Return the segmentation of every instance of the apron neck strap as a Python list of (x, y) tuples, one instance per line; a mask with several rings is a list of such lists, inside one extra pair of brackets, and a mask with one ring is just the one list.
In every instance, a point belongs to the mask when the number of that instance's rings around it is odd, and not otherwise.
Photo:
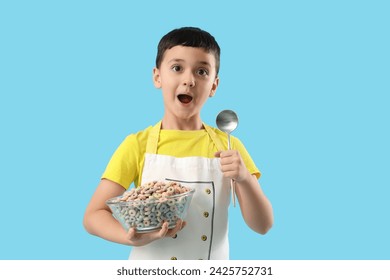
[(219, 151), (225, 150), (225, 149), (220, 139), (217, 135), (212, 128), (204, 123), (203, 124), (203, 125), (205, 129), (214, 143), (217, 148), (218, 152)]
[[(159, 137), (161, 126), (162, 121), (159, 121), (157, 124), (152, 127), (149, 135), (147, 141), (146, 149), (146, 153), (153, 154), (157, 154), (157, 152)], [(203, 126), (210, 137), (216, 146), (218, 151), (224, 150), (224, 148), (221, 141), (212, 128), (204, 123), (203, 122)]]

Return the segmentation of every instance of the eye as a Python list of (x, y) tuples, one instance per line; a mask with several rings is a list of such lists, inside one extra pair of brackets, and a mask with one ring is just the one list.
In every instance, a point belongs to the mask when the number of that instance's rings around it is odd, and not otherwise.
[(208, 71), (208, 70), (202, 68), (198, 70), (197, 69), (197, 74), (201, 76), (207, 76), (209, 74)]
[(170, 68), (175, 72), (180, 72), (182, 69), (183, 68), (179, 65), (175, 65)]

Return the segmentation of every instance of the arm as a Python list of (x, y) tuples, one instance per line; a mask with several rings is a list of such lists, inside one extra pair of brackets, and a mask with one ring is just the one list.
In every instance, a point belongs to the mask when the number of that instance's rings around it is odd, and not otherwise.
[(248, 226), (255, 231), (261, 234), (266, 234), (273, 224), (273, 212), (271, 204), (263, 192), (255, 175), (250, 174), (243, 161), (238, 151), (234, 150), (218, 152), (217, 151), (216, 156), (221, 158), (221, 169), (225, 176), (234, 180), (236, 187), (236, 193), (240, 206), (243, 217)]
[(105, 203), (107, 199), (117, 196), (122, 195), (125, 190), (122, 186), (112, 181), (106, 179), (102, 179), (98, 186), (89, 203), (85, 212), (83, 223), (84, 227), (89, 233), (100, 237), (110, 241), (127, 245), (138, 246), (145, 245), (157, 239), (165, 237), (171, 237), (175, 235), (177, 231), (181, 230), (185, 226), (185, 222), (179, 221), (174, 229), (168, 230), (168, 222), (164, 223), (161, 230), (149, 233), (138, 234), (133, 227), (127, 233), (117, 220), (112, 215), (111, 211)]
[(121, 226), (113, 217), (111, 211), (105, 203), (107, 199), (117, 196), (122, 195), (125, 190), (121, 185), (106, 179), (102, 179), (99, 184), (86, 209), (83, 222), (84, 227), (89, 233), (103, 238), (107, 240), (123, 244), (129, 244), (126, 235), (126, 231)]
[(251, 175), (248, 171), (248, 178), (242, 181), (236, 181), (236, 194), (238, 198), (242, 214), (247, 225), (255, 231), (261, 234), (266, 234), (273, 224), (273, 214), (272, 205), (264, 194), (257, 179), (255, 175)]

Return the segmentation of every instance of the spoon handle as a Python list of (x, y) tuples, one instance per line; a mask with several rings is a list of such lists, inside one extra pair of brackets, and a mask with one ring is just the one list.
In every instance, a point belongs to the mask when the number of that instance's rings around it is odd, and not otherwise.
[(230, 180), (231, 191), (232, 195), (233, 207), (236, 207), (235, 192), (235, 183), (233, 179)]
[[(230, 180), (231, 192), (232, 196), (233, 206), (236, 207), (235, 192), (235, 183), (233, 179)], [(231, 150), (230, 135), (230, 133), (228, 133), (228, 150)]]

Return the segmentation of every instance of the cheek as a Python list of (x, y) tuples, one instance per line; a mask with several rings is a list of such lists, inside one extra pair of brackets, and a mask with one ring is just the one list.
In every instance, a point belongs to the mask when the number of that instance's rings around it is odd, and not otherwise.
[(209, 94), (204, 94), (198, 99), (198, 103), (202, 105), (208, 100), (209, 96)]
[(175, 80), (172, 80), (174, 79), (168, 77), (168, 78), (164, 76), (165, 77), (161, 77), (161, 82), (162, 88), (168, 89), (170, 90), (174, 88), (176, 84)]

